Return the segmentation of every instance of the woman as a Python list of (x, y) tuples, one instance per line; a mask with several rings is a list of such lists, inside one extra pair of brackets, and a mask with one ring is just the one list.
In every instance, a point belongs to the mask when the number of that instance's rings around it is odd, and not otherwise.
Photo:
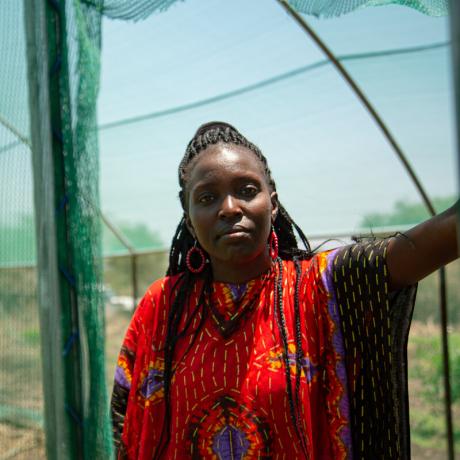
[[(417, 281), (457, 257), (455, 213), (452, 209), (410, 230), (407, 234), (380, 241), (364, 242), (331, 251), (313, 254), (305, 237), (278, 200), (275, 183), (262, 152), (229, 124), (216, 122), (201, 126), (189, 144), (179, 168), (180, 198), (184, 214), (173, 239), (167, 276), (151, 285), (135, 313), (120, 352), (111, 407), (118, 459), (186, 458), (243, 459), (264, 458), (295, 459), (410, 458), (405, 348)], [(297, 248), (294, 227), (307, 250)]]

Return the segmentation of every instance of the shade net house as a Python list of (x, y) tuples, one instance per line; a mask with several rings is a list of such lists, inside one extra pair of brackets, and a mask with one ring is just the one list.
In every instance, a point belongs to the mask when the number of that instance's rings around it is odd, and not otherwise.
[[(54, 0), (33, 2), (5, 0), (0, 3), (0, 333), (0, 459), (107, 459), (113, 456), (108, 406), (116, 356), (134, 307), (151, 281), (165, 274), (171, 237), (182, 214), (178, 198), (177, 167), (189, 139), (200, 124), (214, 119), (230, 122), (261, 148), (270, 163), (281, 200), (316, 247), (327, 240), (326, 247), (346, 244), (354, 236), (400, 232), (454, 203), (458, 194), (456, 102), (458, 95), (458, 6), (445, 0), (303, 0), (258, 2), (205, 0)], [(459, 265), (455, 263), (420, 283), (409, 347), (409, 375), (413, 458), (453, 458), (460, 450), (460, 358), (460, 292), (458, 288)], [(446, 351), (450, 350), (450, 386), (445, 386)]]

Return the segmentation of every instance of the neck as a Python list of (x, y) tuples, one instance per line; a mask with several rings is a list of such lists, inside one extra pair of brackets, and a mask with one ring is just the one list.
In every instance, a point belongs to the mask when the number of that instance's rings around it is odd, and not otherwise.
[(243, 263), (224, 263), (217, 261), (211, 261), (213, 273), (213, 277), (215, 281), (237, 284), (244, 283), (258, 277), (269, 270), (272, 264), (272, 261), (268, 254), (258, 260), (255, 260)]

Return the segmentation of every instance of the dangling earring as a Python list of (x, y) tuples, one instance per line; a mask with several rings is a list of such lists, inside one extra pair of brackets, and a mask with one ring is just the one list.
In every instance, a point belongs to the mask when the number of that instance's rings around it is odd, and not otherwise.
[(269, 240), (269, 248), (270, 256), (273, 261), (276, 261), (278, 257), (278, 238), (275, 231), (274, 227), (272, 225), (272, 229)]
[[(194, 245), (194, 246), (189, 249), (186, 256), (186, 265), (190, 272), (197, 274), (202, 272), (204, 268), (206, 262), (206, 258), (204, 253), (202, 249), (198, 247), (197, 248), (197, 244), (196, 239)], [(194, 267), (191, 262), (192, 257), (200, 257), (200, 262), (198, 267)]]

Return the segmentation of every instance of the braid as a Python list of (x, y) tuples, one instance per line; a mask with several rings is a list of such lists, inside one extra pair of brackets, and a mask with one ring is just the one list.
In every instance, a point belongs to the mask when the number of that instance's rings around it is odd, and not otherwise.
[[(186, 269), (178, 279), (176, 283), (171, 290), (171, 297), (175, 295), (168, 316), (164, 352), (163, 389), (164, 389), (165, 411), (164, 420), (159, 441), (152, 459), (157, 460), (161, 458), (170, 440), (171, 432), (171, 392), (170, 394), (171, 383), (175, 370), (173, 366), (175, 347), (179, 339), (185, 335), (197, 313), (201, 308), (201, 317), (198, 325), (193, 333), (193, 338), (178, 363), (184, 358), (195, 342), (199, 332), (205, 323), (207, 316), (207, 312), (205, 298), (210, 291), (204, 287), (201, 293), (197, 304), (195, 308), (184, 326), (183, 330), (179, 332), (179, 327), (185, 308), (189, 303), (193, 275)], [(206, 270), (207, 280), (205, 286), (211, 286), (211, 277), (210, 270)], [(177, 286), (180, 282), (176, 295), (175, 293)]]
[[(165, 406), (165, 421), (163, 424), (159, 442), (154, 455), (154, 459), (160, 459), (170, 438), (171, 422), (170, 386), (172, 378), (172, 365), (176, 339), (176, 334), (173, 332), (178, 330), (178, 321), (182, 315), (187, 300), (188, 292), (184, 287), (188, 284), (190, 276), (189, 272), (185, 271), (179, 279), (177, 283), (182, 282), (168, 315), (167, 327), (164, 350), (164, 360), (163, 383)], [(163, 441), (166, 436), (166, 443)], [(174, 292), (175, 288), (170, 291)]]
[[(193, 332), (194, 337), (181, 359), (183, 359), (194, 343), (207, 318), (206, 297), (210, 295), (212, 284), (212, 273), (208, 265), (203, 274), (196, 275), (189, 272), (186, 267), (186, 254), (196, 241), (188, 229), (183, 216), (178, 225), (171, 244), (167, 276), (179, 275), (177, 283), (171, 291), (175, 298), (170, 302), (171, 306), (168, 316), (164, 352), (164, 387), (165, 415), (160, 440), (153, 458), (157, 460), (164, 454), (171, 437), (171, 398), (170, 391), (172, 378), (174, 374), (173, 364), (175, 347), (179, 339), (186, 334), (195, 317), (201, 309), (201, 317), (198, 325)], [(277, 234), (279, 243), (279, 277), (275, 290), (275, 315), (283, 344), (288, 396), (291, 416), (296, 433), (306, 456), (306, 439), (300, 423), (299, 402), (300, 378), (302, 353), (299, 306), (298, 283), (300, 276), (297, 272), (295, 309), (296, 355), (296, 383), (294, 396), (291, 383), (285, 318), (282, 297), (282, 268), (281, 259), (296, 261), (311, 258), (313, 254), (307, 239), (301, 230), (282, 205), (278, 202), (279, 211), (273, 225)], [(199, 154), (207, 148), (220, 142), (243, 146), (255, 154), (262, 164), (271, 191), (276, 191), (276, 185), (265, 157), (257, 146), (252, 143), (228, 123), (212, 122), (203, 125), (199, 128), (188, 145), (179, 166), (178, 175), (180, 189), (179, 196), (182, 207), (186, 211), (186, 188), (190, 172)], [(193, 287), (199, 276), (203, 277), (203, 285), (198, 304), (180, 332), (179, 327)], [(296, 231), (305, 249), (299, 249), (294, 231)]]
[[(302, 361), (304, 358), (302, 343), (302, 336), (301, 327), (299, 297), (301, 274), (301, 266), (298, 260), (295, 260), (296, 280), (295, 284), (294, 305), (294, 320), (295, 342), (295, 348), (296, 352), (295, 357), (296, 366), (295, 385), (295, 401), (297, 422), (299, 431), (302, 433), (300, 413), (300, 381), (303, 364)], [(304, 436), (299, 439), (303, 442), (304, 448), (307, 452), (307, 442)], [(305, 376), (308, 380), (307, 370), (305, 368)]]
[(166, 273), (167, 276), (171, 276), (186, 271), (186, 256), (188, 251), (194, 244), (194, 239), (186, 225), (184, 217), (183, 216), (177, 228), (172, 241), (169, 258), (169, 266)]
[[(275, 286), (274, 301), (274, 311), (275, 317), (282, 341), (283, 349), (283, 357), (285, 365), (286, 387), (289, 404), (291, 419), (293, 423), (296, 434), (300, 442), (305, 459), (309, 459), (307, 441), (302, 429), (300, 415), (300, 407), (299, 400), (300, 386), (301, 358), (303, 354), (301, 344), (300, 315), (297, 302), (297, 308), (295, 312), (296, 332), (296, 376), (295, 399), (292, 390), (288, 342), (283, 302), (283, 288), (282, 284), (283, 278), (283, 268), (282, 259), (277, 258), (278, 275)], [(296, 263), (299, 267), (299, 271), (297, 271), (296, 290), (298, 290), (298, 283), (297, 281), (300, 277), (300, 266)]]

